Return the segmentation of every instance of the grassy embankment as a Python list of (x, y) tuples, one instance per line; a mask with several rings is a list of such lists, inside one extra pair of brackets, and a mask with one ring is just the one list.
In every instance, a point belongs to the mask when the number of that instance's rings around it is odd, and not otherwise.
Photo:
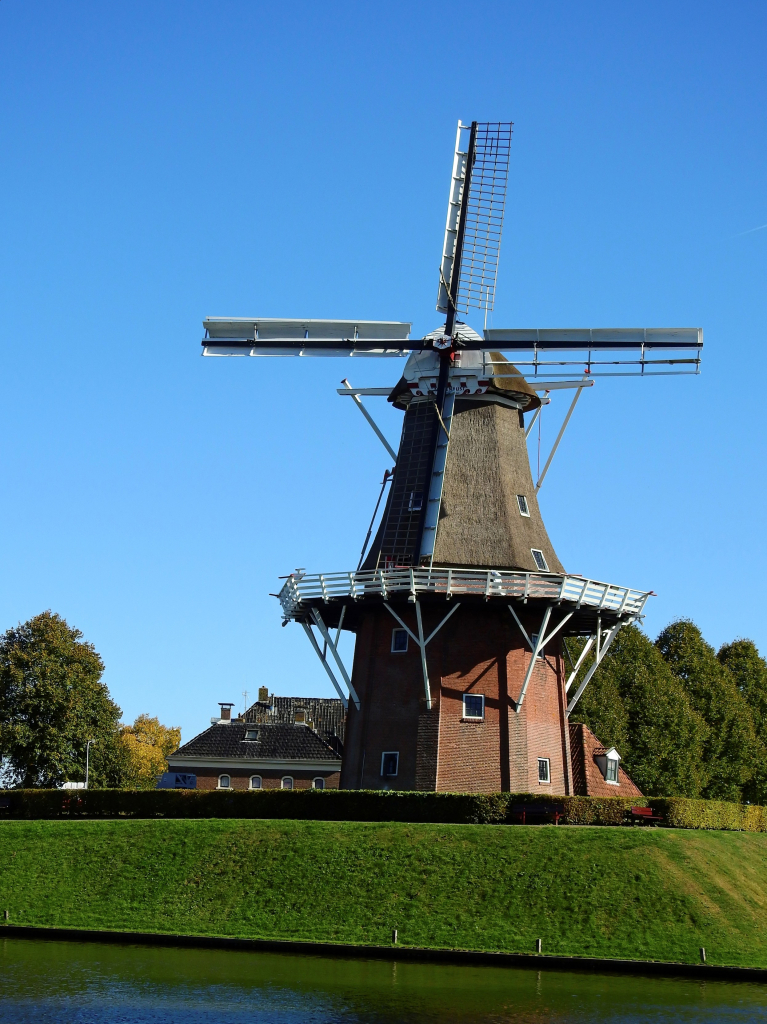
[(207, 819), (203, 820), (55, 821), (7, 821), (0, 823), (0, 909), (9, 909), (11, 924), (377, 944), (388, 944), (395, 926), (402, 945), (531, 953), (540, 936), (544, 953), (696, 962), (703, 945), (711, 963), (767, 967), (767, 835), (637, 828), (545, 827)]

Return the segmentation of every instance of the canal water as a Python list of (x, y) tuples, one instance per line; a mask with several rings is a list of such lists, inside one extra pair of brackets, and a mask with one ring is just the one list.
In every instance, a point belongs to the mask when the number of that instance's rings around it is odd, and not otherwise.
[(71, 1024), (281, 1024), (443, 1024), (550, 1024), (622, 1024), (678, 1022), (767, 1022), (767, 986), (753, 984), (480, 967), (355, 960), (228, 951), (74, 943), (0, 938), (0, 1023), (5, 1024)]

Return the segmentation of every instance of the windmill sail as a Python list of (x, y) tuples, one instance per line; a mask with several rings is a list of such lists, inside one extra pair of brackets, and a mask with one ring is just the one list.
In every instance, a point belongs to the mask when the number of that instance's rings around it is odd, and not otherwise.
[[(448, 313), (452, 294), (455, 310), (465, 313), (472, 307), (489, 310), (493, 309), (507, 188), (512, 122), (476, 122), (472, 124), (468, 149), (463, 152), (461, 133), (468, 128), (459, 122), (454, 159), (437, 304), (438, 311)], [(464, 199), (467, 180), (468, 190)]]

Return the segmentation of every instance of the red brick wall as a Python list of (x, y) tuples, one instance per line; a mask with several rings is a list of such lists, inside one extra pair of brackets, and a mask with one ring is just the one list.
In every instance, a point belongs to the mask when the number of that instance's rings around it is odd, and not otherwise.
[[(521, 791), (571, 792), (568, 735), (564, 713), (563, 670), (558, 644), (547, 646), (547, 657), (536, 663), (520, 713), (514, 710), (531, 654), (507, 607), (463, 605), (426, 649), (433, 707), (426, 710), (420, 652), (411, 639), (406, 654), (391, 654), (392, 630), (399, 625), (383, 607), (371, 608), (358, 632), (352, 680), (362, 703), (360, 712), (350, 705), (341, 782), (342, 788), (390, 788), (472, 792)], [(463, 720), (463, 693), (482, 694), (485, 698), (485, 721)], [(397, 779), (383, 779), (380, 774), (382, 751), (399, 750), (400, 765)], [(442, 602), (434, 606), (422, 605), (426, 636), (440, 622), (450, 607)], [(398, 603), (395, 610), (413, 631), (417, 632), (414, 606)], [(538, 757), (550, 758), (551, 783), (538, 783)], [(522, 621), (529, 634), (540, 629), (540, 613), (528, 613)]]
[(227, 773), (231, 780), (231, 788), (237, 790), (248, 790), (250, 777), (254, 775), (261, 775), (263, 789), (280, 789), (283, 776), (290, 775), (294, 781), (294, 789), (311, 789), (314, 777), (324, 777), (326, 789), (339, 789), (340, 771), (330, 772), (301, 772), (294, 770), (287, 770), (278, 772), (250, 769), (229, 769), (191, 768), (184, 766), (183, 771), (197, 775), (197, 788), (203, 790), (217, 789), (219, 776)]

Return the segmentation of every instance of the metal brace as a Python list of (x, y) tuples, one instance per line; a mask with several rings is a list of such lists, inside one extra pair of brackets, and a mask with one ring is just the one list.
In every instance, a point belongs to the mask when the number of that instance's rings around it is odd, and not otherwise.
[(456, 603), (428, 637), (424, 639), (420, 602), (416, 598), (414, 601), (416, 613), (418, 636), (414, 633), (394, 610), (388, 602), (384, 601), (384, 606), (418, 646), (420, 651), (427, 711), (432, 709), (432, 702), (426, 656), (426, 647), (460, 606), (460, 602)]

